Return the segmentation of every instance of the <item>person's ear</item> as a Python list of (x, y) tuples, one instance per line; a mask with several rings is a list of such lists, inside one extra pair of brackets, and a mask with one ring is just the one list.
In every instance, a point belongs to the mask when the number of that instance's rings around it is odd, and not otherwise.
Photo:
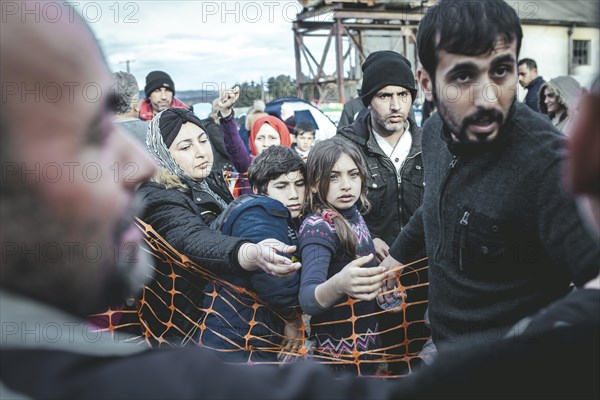
[(132, 101), (132, 109), (137, 115), (139, 112), (139, 99), (137, 98)]
[(427, 101), (434, 102), (433, 91), (433, 83), (431, 78), (429, 74), (423, 67), (419, 67), (417, 74), (417, 78), (423, 92)]
[(314, 186), (310, 188), (311, 193), (316, 194), (317, 194), (318, 191), (316, 187), (315, 188)]
[(258, 188), (256, 186), (252, 186), (252, 190), (254, 194), (259, 194)]

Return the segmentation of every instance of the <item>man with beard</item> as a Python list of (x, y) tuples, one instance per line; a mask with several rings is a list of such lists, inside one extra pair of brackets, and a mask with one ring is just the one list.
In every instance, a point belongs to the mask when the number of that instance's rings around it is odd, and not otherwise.
[(368, 198), (373, 209), (364, 217), (374, 240), (378, 259), (383, 260), (388, 254), (389, 246), (419, 206), (423, 190), (423, 173), (421, 155), (421, 133), (415, 122), (409, 115), (417, 93), (414, 76), (410, 63), (404, 56), (392, 51), (378, 51), (370, 54), (362, 66), (363, 78), (361, 99), (368, 111), (352, 124), (339, 130), (338, 135), (354, 144), (361, 152), (367, 164), (368, 170)]
[(518, 56), (522, 37), (520, 22), (514, 10), (503, 1), (444, 0), (429, 10), (420, 23), (417, 41), (420, 60), (423, 66), (417, 75), (428, 99), (434, 101), (438, 111), (424, 126), (422, 147), (425, 172), (425, 190), (423, 204), (392, 245), (384, 265), (392, 266), (410, 261), (425, 244), (429, 262), (429, 312), (433, 341), (441, 351), (449, 342), (481, 340), (479, 332), (488, 332), (483, 339), (492, 340), (501, 336), (514, 323), (568, 293), (571, 282), (579, 286), (598, 274), (599, 246), (584, 230), (573, 200), (561, 189), (560, 178), (563, 164), (561, 135), (544, 116), (515, 101)]
[(151, 71), (146, 77), (146, 83), (144, 90), (146, 97), (140, 105), (139, 114), (139, 119), (150, 121), (155, 115), (164, 110), (170, 108), (182, 108), (191, 109), (180, 100), (175, 97), (175, 85), (170, 75), (163, 71)]
[[(402, 380), (394, 392), (394, 398), (402, 399), (465, 398), (471, 399), (492, 398), (582, 398), (597, 399), (600, 395), (600, 340), (600, 275), (596, 274), (592, 280), (536, 313), (521, 320), (503, 337), (495, 336), (498, 332), (490, 332), (483, 342), (458, 344), (445, 349), (429, 368), (424, 368)], [(600, 106), (600, 81), (597, 77), (589, 94), (582, 95), (580, 111), (573, 127), (569, 145), (569, 165), (566, 178), (570, 190), (578, 195), (577, 202), (580, 214), (589, 227), (589, 233), (593, 240), (598, 240), (600, 231), (600, 120), (597, 111)]]
[(532, 59), (526, 58), (520, 60), (518, 63), (519, 84), (525, 89), (527, 89), (527, 93), (523, 102), (534, 111), (539, 112), (539, 107), (538, 102), (540, 89), (545, 82), (542, 76), (538, 76), (537, 63)]
[[(339, 130), (338, 135), (355, 145), (361, 152), (366, 162), (368, 171), (367, 182), (368, 191), (367, 196), (372, 207), (364, 217), (373, 238), (379, 262), (388, 256), (389, 246), (420, 205), (423, 194), (423, 165), (421, 151), (421, 132), (413, 118), (409, 116), (417, 91), (414, 75), (409, 60), (394, 51), (378, 51), (370, 54), (362, 65), (363, 75), (361, 91), (361, 99), (368, 111), (360, 115), (354, 123)], [(381, 335), (383, 347), (389, 348), (388, 353), (403, 354), (407, 349), (399, 346), (401, 336), (396, 328), (404, 322), (402, 313), (382, 313), (379, 317), (379, 332), (388, 332)], [(405, 284), (426, 283), (426, 270), (421, 277), (411, 274), (411, 282), (403, 280)], [(399, 369), (405, 363), (387, 363), (391, 373), (398, 374), (406, 372)], [(423, 317), (424, 310), (415, 314), (414, 318), (420, 321)], [(410, 351), (419, 351), (411, 347)]]
[[(372, 398), (382, 396), (377, 382), (334, 380), (323, 367), (298, 363), (290, 369), (238, 367), (222, 364), (207, 350), (197, 348), (152, 350), (138, 344), (120, 342), (108, 332), (95, 332), (84, 320), (85, 316), (119, 303), (150, 274), (146, 269), (150, 263), (138, 249), (143, 235), (133, 222), (136, 207), (135, 188), (153, 175), (155, 167), (148, 154), (114, 124), (111, 91), (112, 79), (97, 43), (87, 26), (65, 5), (58, 5), (61, 17), (51, 21), (29, 17), (22, 20), (20, 13), (3, 13), (0, 53), (2, 96), (0, 115), (2, 254), (0, 265), (0, 313), (2, 332), (0, 344), (0, 398), (241, 398)], [(49, 86), (62, 89), (62, 96), (56, 97), (33, 91)]]

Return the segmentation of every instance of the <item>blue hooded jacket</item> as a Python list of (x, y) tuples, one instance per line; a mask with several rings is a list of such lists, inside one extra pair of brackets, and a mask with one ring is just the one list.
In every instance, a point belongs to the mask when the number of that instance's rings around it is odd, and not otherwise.
[[(300, 279), (299, 272), (284, 278), (269, 275), (261, 270), (244, 275), (219, 275), (225, 284), (209, 282), (206, 287), (203, 307), (206, 311), (204, 322), (206, 327), (197, 339), (205, 346), (221, 350), (234, 350), (220, 353), (229, 361), (276, 361), (277, 357), (275, 350), (282, 340), (286, 319), (298, 315), (298, 295)], [(212, 226), (218, 229), (224, 234), (247, 239), (257, 242), (267, 239), (276, 239), (288, 245), (297, 245), (297, 224), (291, 217), (289, 211), (281, 202), (263, 195), (243, 195), (237, 199), (220, 215), (224, 216)], [(257, 303), (253, 297), (239, 291), (245, 289), (256, 294), (263, 303)]]

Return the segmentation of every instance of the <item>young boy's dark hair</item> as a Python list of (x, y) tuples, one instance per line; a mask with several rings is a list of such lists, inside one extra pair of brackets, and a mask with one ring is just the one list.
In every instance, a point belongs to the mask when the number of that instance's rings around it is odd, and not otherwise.
[(304, 177), (306, 173), (305, 163), (297, 153), (288, 147), (280, 146), (271, 146), (263, 151), (253, 160), (248, 172), (248, 176), (249, 182), (254, 191), (259, 194), (267, 194), (267, 189), (269, 182), (284, 174), (299, 171)]
[(420, 22), (417, 37), (418, 54), (421, 64), (434, 80), (439, 51), (443, 50), (449, 53), (477, 56), (492, 51), (500, 35), (509, 43), (516, 39), (518, 57), (523, 35), (518, 15), (510, 5), (503, 0), (442, 0), (437, 4), (430, 8)]
[(301, 135), (307, 132), (312, 132), (314, 136), (315, 132), (315, 128), (311, 122), (305, 121), (299, 121), (295, 127), (293, 134), (295, 136)]

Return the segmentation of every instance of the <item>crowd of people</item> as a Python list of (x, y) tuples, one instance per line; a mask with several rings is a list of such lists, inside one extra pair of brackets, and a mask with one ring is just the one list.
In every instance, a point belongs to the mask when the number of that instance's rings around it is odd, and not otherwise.
[[(130, 397), (307, 398), (556, 397), (598, 397), (600, 306), (600, 166), (599, 79), (585, 92), (572, 77), (557, 77), (545, 83), (532, 59), (518, 59), (523, 35), (517, 13), (503, 0), (444, 0), (429, 9), (418, 26), (417, 47), (420, 64), (416, 81), (410, 61), (390, 50), (375, 51), (364, 60), (360, 99), (363, 107), (334, 138), (315, 142), (315, 126), (266, 114), (258, 102), (247, 118), (248, 141), (241, 134), (233, 111), (240, 89), (224, 90), (213, 105), (213, 115), (204, 121), (176, 97), (174, 80), (162, 70), (148, 73), (141, 103), (138, 84), (130, 74), (109, 72), (101, 50), (89, 27), (79, 18), (51, 22), (9, 18), (2, 23), (0, 68), (2, 83), (95, 82), (103, 89), (100, 101), (88, 102), (83, 92), (56, 102), (3, 94), (0, 124), (2, 164), (2, 214), (0, 398)], [(394, 328), (407, 323), (396, 313), (408, 299), (402, 290), (403, 266), (427, 257), (427, 267), (418, 280), (427, 283), (428, 306), (420, 315), (432, 332), (422, 351), (427, 364), (400, 380), (357, 379), (356, 375), (378, 375), (383, 352), (395, 360), (409, 350), (399, 348)], [(111, 307), (132, 309), (139, 320), (139, 333), (158, 348), (149, 348), (125, 337), (91, 336), (89, 316)], [(151, 227), (181, 258), (181, 262), (149, 255), (134, 217)], [(436, 109), (421, 128), (416, 124), (411, 111), (419, 90)], [(287, 364), (287, 354), (300, 354), (309, 330), (314, 360), (339, 360), (321, 366), (309, 359)], [(443, 17), (445, 7), (468, 7), (473, 11), (460, 23)], [(228, 162), (240, 173), (234, 188), (228, 184), (223, 171)], [(101, 171), (94, 181), (72, 169), (91, 165)], [(441, 88), (453, 85), (471, 95), (448, 99)], [(494, 19), (477, 17), (490, 2), (499, 10)], [(529, 91), (524, 103), (516, 101), (516, 80)], [(57, 175), (33, 174), (49, 165), (58, 171)], [(390, 362), (388, 373), (400, 374), (399, 366)], [(200, 275), (190, 265), (200, 266), (207, 274)], [(486, 86), (496, 87), (492, 99)]]

